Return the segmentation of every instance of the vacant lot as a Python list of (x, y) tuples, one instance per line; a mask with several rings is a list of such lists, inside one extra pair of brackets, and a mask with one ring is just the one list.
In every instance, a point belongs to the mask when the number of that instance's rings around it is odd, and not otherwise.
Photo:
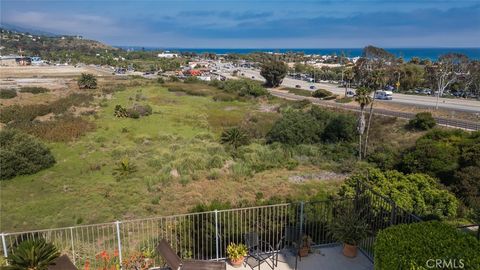
[[(274, 196), (325, 196), (335, 190), (339, 183), (338, 177), (319, 179), (315, 178), (304, 181), (290, 181), (289, 177), (306, 174), (321, 175), (322, 166), (301, 165), (292, 170), (282, 169), (268, 170), (243, 178), (241, 168), (235, 167), (237, 171), (232, 173), (233, 158), (219, 142), (220, 134), (224, 127), (240, 124), (247, 115), (256, 115), (260, 120), (278, 117), (276, 112), (264, 112), (265, 103), (253, 101), (214, 102), (211, 96), (191, 96), (181, 92), (170, 92), (158, 85), (133, 87), (97, 98), (92, 106), (100, 108), (96, 116), (82, 116), (98, 128), (75, 141), (67, 142), (48, 142), (58, 163), (51, 168), (32, 175), (17, 177), (0, 183), (2, 200), (1, 231), (9, 231), (101, 222), (147, 216), (172, 214), (187, 211), (199, 203), (208, 203), (218, 198), (236, 204), (246, 204)], [(127, 107), (135, 103), (148, 104), (154, 109), (152, 115), (135, 119), (114, 117), (114, 109), (117, 104)], [(126, 160), (136, 169), (123, 178), (117, 174), (120, 163)]]

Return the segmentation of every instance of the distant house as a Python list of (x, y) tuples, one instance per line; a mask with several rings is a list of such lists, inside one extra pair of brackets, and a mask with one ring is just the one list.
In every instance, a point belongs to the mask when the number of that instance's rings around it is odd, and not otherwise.
[(0, 56), (0, 66), (24, 66), (31, 65), (31, 58), (17, 55), (8, 55), (6, 56)]
[(191, 69), (189, 70), (188, 70), (184, 73), (186, 73), (186, 75), (194, 76), (198, 76), (202, 75), (203, 72), (201, 70)]
[(160, 58), (177, 58), (178, 56), (179, 55), (175, 53), (171, 53), (167, 51), (165, 52), (159, 53), (157, 56)]

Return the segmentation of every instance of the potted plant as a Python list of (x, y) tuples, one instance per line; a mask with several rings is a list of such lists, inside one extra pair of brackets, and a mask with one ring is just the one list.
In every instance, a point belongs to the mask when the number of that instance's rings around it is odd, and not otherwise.
[(227, 247), (227, 256), (230, 261), (231, 265), (236, 268), (241, 267), (244, 261), (245, 256), (247, 256), (247, 248), (244, 244), (240, 244), (230, 243)]
[(333, 217), (333, 221), (328, 225), (329, 233), (334, 239), (343, 243), (343, 254), (347, 257), (356, 257), (357, 253), (357, 247), (360, 241), (366, 237), (368, 232), (368, 225), (362, 213), (363, 211), (351, 209), (348, 208), (340, 210), (338, 214)]
[(311, 248), (312, 242), (312, 240), (310, 236), (306, 235), (304, 235), (301, 240), (301, 243), (299, 249), (299, 255), (300, 257), (304, 257), (308, 256), (309, 253)]

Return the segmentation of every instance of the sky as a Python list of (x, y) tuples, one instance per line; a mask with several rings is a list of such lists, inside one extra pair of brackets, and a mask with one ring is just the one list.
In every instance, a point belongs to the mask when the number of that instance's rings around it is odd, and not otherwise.
[(0, 19), (2, 23), (60, 34), (81, 35), (87, 38), (101, 41), (111, 45), (122, 46), (139, 46), (163, 48), (358, 48), (370, 45), (390, 48), (411, 47), (480, 47), (480, 0), (317, 0), (216, 0), (212, 1), (194, 0), (65, 0), (0, 0)]

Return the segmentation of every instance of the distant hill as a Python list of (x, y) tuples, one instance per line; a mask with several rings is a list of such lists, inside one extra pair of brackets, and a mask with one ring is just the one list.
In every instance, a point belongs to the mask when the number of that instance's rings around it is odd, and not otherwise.
[(34, 35), (38, 35), (50, 37), (55, 37), (60, 36), (60, 35), (45, 31), (36, 29), (28, 28), (10, 24), (5, 23), (1, 23), (0, 26), (1, 29), (3, 29), (17, 32), (22, 33), (28, 33)]
[(79, 36), (58, 35), (50, 33), (43, 33), (29, 29), (14, 27), (17, 30), (12, 30), (12, 25), (10, 29), (4, 28), (0, 28), (1, 37), (0, 48), (0, 55), (17, 54), (28, 56), (39, 56), (45, 59), (60, 61), (69, 60), (73, 58), (80, 60), (81, 57), (93, 57), (98, 54), (107, 51), (118, 51), (119, 49), (94, 40), (83, 39), (83, 37)]

